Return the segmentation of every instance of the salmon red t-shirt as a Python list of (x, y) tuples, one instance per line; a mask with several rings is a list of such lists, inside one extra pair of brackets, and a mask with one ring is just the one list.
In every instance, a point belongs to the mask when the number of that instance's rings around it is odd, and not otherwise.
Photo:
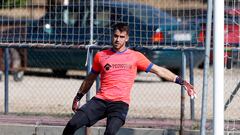
[(153, 65), (142, 53), (129, 49), (124, 50), (126, 51), (121, 52), (117, 52), (112, 49), (107, 49), (109, 50), (104, 50), (97, 53), (94, 58), (92, 70), (91, 72), (94, 73), (100, 73), (100, 88), (97, 93), (95, 97), (108, 101), (122, 101), (128, 104), (130, 103), (130, 93), (135, 79), (137, 74), (137, 70), (149, 72), (151, 69)]

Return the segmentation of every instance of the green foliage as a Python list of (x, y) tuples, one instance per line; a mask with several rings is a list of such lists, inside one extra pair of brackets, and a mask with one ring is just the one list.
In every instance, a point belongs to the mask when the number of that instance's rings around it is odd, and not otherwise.
[(26, 6), (28, 0), (1, 0), (0, 3), (0, 7), (3, 8), (10, 8), (19, 7)]

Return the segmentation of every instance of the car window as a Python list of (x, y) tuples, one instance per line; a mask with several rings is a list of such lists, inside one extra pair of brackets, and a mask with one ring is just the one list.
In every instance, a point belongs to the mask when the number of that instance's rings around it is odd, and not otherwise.
[(95, 13), (96, 17), (94, 20), (94, 25), (97, 26), (101, 27), (105, 27), (110, 25), (110, 19), (111, 15), (109, 11), (99, 11), (101, 12), (97, 12), (96, 15)]
[(78, 13), (76, 12), (69, 12), (68, 8), (67, 10), (66, 8), (63, 12), (63, 20), (66, 25), (68, 25), (72, 26), (76, 25), (77, 20), (78, 18), (77, 17)]
[(114, 20), (114, 23), (123, 22), (127, 22), (131, 23), (130, 14), (128, 13), (128, 9), (126, 8), (122, 8), (121, 6), (119, 7), (112, 7), (111, 11), (112, 15), (112, 20)]
[(89, 22), (88, 24), (89, 20), (88, 22), (90, 14), (90, 10), (86, 8), (85, 8), (84, 12), (80, 12), (80, 17), (79, 21), (81, 22), (80, 25), (81, 27), (85, 27), (89, 26)]
[[(111, 13), (108, 8), (104, 8), (99, 6), (98, 8), (97, 6), (95, 7), (94, 16), (93, 25), (97, 27), (103, 27), (110, 26), (111, 22)], [(83, 27), (89, 27), (90, 25), (90, 7), (85, 7), (84, 12), (80, 12), (80, 19), (79, 21), (81, 22), (80, 26)]]
[(164, 22), (168, 24), (170, 23), (175, 24), (179, 22), (178, 19), (173, 16), (169, 15), (167, 12), (159, 10), (155, 10), (154, 12), (154, 16), (155, 16), (157, 17), (153, 20), (156, 20), (154, 22), (158, 21), (156, 19), (159, 18), (161, 19), (159, 20), (161, 24), (162, 23)]
[(177, 23), (177, 19), (176, 19), (165, 12), (164, 11), (160, 11), (160, 9), (158, 10), (151, 8), (144, 7), (142, 8), (129, 8), (129, 10), (130, 14), (134, 15), (137, 19), (138, 17), (140, 21), (145, 23), (147, 24), (152, 23), (156, 25), (158, 24), (173, 23)]
[(147, 16), (147, 12), (144, 10), (137, 8), (139, 9), (133, 8), (129, 8), (129, 13), (136, 17), (137, 18), (142, 22), (147, 23), (147, 22), (151, 17), (152, 16)]

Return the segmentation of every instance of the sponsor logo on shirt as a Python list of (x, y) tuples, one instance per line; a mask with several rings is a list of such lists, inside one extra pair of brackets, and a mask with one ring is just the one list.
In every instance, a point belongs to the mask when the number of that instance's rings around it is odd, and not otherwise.
[(107, 63), (104, 67), (106, 71), (110, 70), (110, 69), (112, 66), (111, 65)]
[(132, 65), (128, 64), (111, 64), (107, 63), (104, 67), (106, 71), (110, 70), (111, 68), (116, 69), (131, 69), (132, 67)]

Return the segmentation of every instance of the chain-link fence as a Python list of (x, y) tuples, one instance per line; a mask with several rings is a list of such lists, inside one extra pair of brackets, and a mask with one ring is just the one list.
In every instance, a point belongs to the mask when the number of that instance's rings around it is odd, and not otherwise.
[[(207, 3), (203, 0), (178, 0), (146, 1), (142, 0), (136, 1), (110, 1), (106, 0), (90, 1), (86, 0), (72, 1), (36, 1), (32, 0), (26, 1), (21, 1), (20, 3), (14, 2), (3, 1), (0, 9), (1, 21), (0, 27), (1, 67), (2, 71), (7, 68), (7, 62), (10, 66), (10, 76), (6, 79), (6, 74), (2, 74), (0, 85), (1, 89), (0, 94), (0, 112), (6, 111), (6, 99), (6, 90), (8, 90), (8, 112), (13, 113), (68, 115), (72, 113), (71, 108), (72, 100), (87, 73), (87, 69), (86, 64), (90, 58), (89, 54), (93, 48), (94, 53), (111, 45), (112, 25), (121, 22), (128, 23), (130, 27), (130, 38), (128, 44), (130, 48), (135, 49), (142, 52), (155, 64), (166, 67), (176, 73), (183, 76), (194, 84), (198, 94), (198, 98), (193, 102), (186, 96), (185, 98), (181, 97), (181, 87), (173, 83), (162, 80), (150, 73), (139, 72), (131, 93), (131, 102), (128, 118), (156, 118), (179, 119), (181, 112), (181, 102), (184, 102), (185, 114), (185, 119), (190, 119), (193, 117), (197, 120), (201, 119), (203, 76), (204, 45), (206, 36), (207, 12)], [(232, 52), (226, 54), (226, 66), (231, 67), (231, 69), (225, 71), (226, 80), (225, 97), (227, 102), (234, 88), (238, 90), (239, 78), (239, 39), (230, 40), (226, 43), (232, 46), (225, 52)], [(207, 119), (212, 119), (212, 92), (213, 72), (210, 67), (208, 86), (209, 84), (207, 111)], [(227, 119), (237, 121), (237, 99), (233, 98), (229, 103), (226, 111)], [(237, 18), (239, 14), (236, 5), (238, 3), (231, 1), (226, 1), (230, 8), (237, 12), (229, 11), (229, 19), (233, 14)], [(229, 26), (226, 32), (230, 32), (234, 30), (235, 34), (228, 36), (236, 38), (239, 33), (238, 24)], [(96, 82), (92, 87), (90, 96), (94, 96), (98, 85)], [(213, 64), (212, 55), (210, 55), (210, 64)], [(236, 22), (230, 19), (227, 22)], [(233, 94), (235, 98), (238, 94)]]
[[(14, 79), (17, 75), (15, 76), (14, 72), (10, 74), (9, 83), (9, 112), (16, 113), (36, 113), (59, 114), (68, 114), (72, 113), (71, 108), (72, 100), (86, 75), (86, 71), (85, 64), (86, 58), (82, 54), (73, 61), (82, 59), (83, 63), (79, 66), (83, 68), (82, 70), (69, 70), (65, 72), (58, 70), (53, 70), (49, 68), (45, 68), (44, 63), (40, 63), (42, 59), (35, 57), (35, 61), (36, 65), (40, 65), (44, 67), (27, 68), (24, 69), (24, 75), (20, 77), (20, 71), (18, 74), (21, 79)], [(149, 73), (139, 72), (134, 85), (131, 96), (131, 106), (129, 114), (130, 117), (149, 118), (179, 118), (180, 114), (181, 91), (181, 87), (173, 83), (162, 80), (153, 74)], [(202, 73), (202, 69), (195, 68), (194, 72), (198, 78), (195, 80), (195, 84), (198, 90), (201, 90)], [(2, 80), (1, 84), (2, 90), (2, 95), (4, 95), (4, 77), (6, 76), (2, 76)], [(96, 84), (94, 84), (91, 91), (91, 96), (93, 96), (96, 91)], [(61, 63), (63, 59), (56, 59), (55, 63), (56, 62)], [(186, 77), (189, 81), (189, 71), (187, 71)], [(186, 104), (190, 104), (186, 94)], [(71, 55), (72, 51), (67, 49), (65, 52), (69, 51), (69, 55)], [(50, 54), (44, 57), (51, 57), (54, 55)], [(197, 112), (200, 113), (200, 108), (198, 108)], [(3, 107), (5, 102), (1, 102)], [(196, 115), (199, 119), (200, 114)], [(185, 116), (190, 117), (190, 114)], [(84, 50), (79, 49), (80, 52)], [(62, 64), (63, 67), (66, 64)], [(4, 100), (3, 96), (1, 99)], [(199, 107), (200, 103), (200, 101), (198, 107)]]

